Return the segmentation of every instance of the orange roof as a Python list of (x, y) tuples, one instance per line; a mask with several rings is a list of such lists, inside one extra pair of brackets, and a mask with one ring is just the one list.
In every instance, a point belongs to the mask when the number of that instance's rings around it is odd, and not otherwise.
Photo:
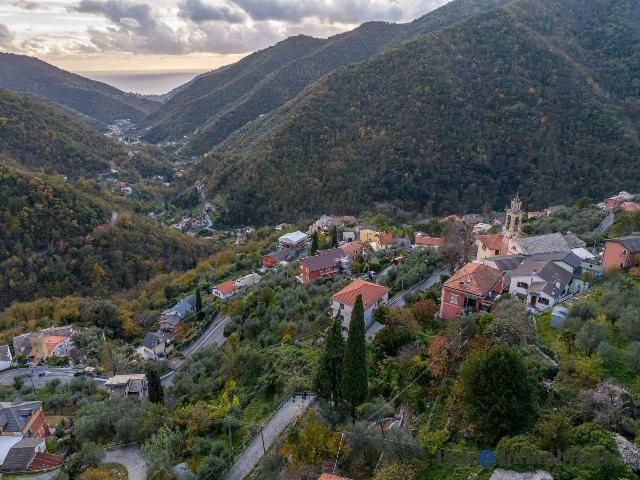
[(378, 240), (379, 244), (384, 245), (389, 245), (393, 244), (393, 236), (390, 234), (379, 234), (378, 236)]
[(442, 238), (436, 237), (416, 236), (415, 239), (415, 244), (417, 245), (434, 246), (439, 247), (443, 245), (444, 243), (444, 239)]
[(61, 336), (46, 336), (44, 339), (44, 343), (48, 353), (49, 353), (59, 344), (67, 339), (69, 337)]
[(218, 291), (224, 295), (228, 294), (236, 290), (238, 288), (237, 287), (234, 281), (228, 281), (220, 284), (215, 287)]
[(347, 256), (352, 257), (360, 254), (364, 248), (364, 244), (359, 241), (352, 241), (354, 242), (349, 242), (339, 247)]
[(325, 473), (321, 475), (318, 480), (349, 480), (345, 477), (343, 477), (331, 474), (330, 474)]
[(363, 305), (365, 310), (374, 303), (382, 298), (385, 294), (389, 292), (389, 288), (359, 279), (357, 279), (332, 296), (333, 300), (349, 305), (354, 305), (358, 295), (362, 296)]
[(482, 235), (478, 236), (479, 241), (489, 249), (492, 250), (498, 250), (502, 251), (504, 247), (504, 236), (501, 234), (489, 234), (487, 235)]
[(634, 212), (640, 210), (640, 204), (633, 202), (628, 201), (630, 202), (625, 202), (621, 204), (620, 208), (628, 212)]
[(486, 296), (496, 285), (503, 277), (502, 272), (498, 270), (483, 264), (473, 263), (468, 263), (454, 274), (444, 285), (444, 287), (452, 289), (480, 297)]

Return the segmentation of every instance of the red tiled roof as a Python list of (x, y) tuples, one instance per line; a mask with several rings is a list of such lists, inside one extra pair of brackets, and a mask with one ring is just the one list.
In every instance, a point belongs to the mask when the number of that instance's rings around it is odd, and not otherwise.
[(59, 344), (67, 339), (69, 337), (61, 336), (46, 336), (44, 340), (45, 346), (47, 350), (48, 354), (49, 353)]
[(444, 285), (444, 287), (452, 289), (480, 297), (486, 296), (496, 285), (503, 277), (502, 272), (498, 270), (483, 264), (473, 263), (468, 263), (454, 274)]
[(389, 288), (359, 279), (357, 279), (332, 296), (333, 300), (349, 305), (354, 305), (358, 295), (362, 296), (363, 305), (365, 310), (389, 292)]
[(621, 204), (620, 208), (627, 212), (634, 212), (640, 210), (640, 204), (639, 204), (635, 202), (625, 202)]
[(62, 463), (62, 458), (57, 455), (50, 454), (45, 452), (36, 452), (35, 456), (28, 468), (29, 471), (37, 471), (46, 470), (57, 467)]
[(321, 475), (318, 480), (350, 480), (345, 477), (343, 477), (331, 474), (330, 474), (325, 473)]
[(378, 241), (380, 245), (391, 245), (394, 243), (393, 236), (390, 234), (379, 234), (378, 237)]
[(439, 247), (443, 245), (444, 243), (444, 238), (434, 237), (416, 236), (415, 239), (415, 244), (417, 245), (434, 246)]
[(502, 251), (504, 247), (504, 236), (501, 234), (489, 234), (487, 235), (482, 235), (478, 236), (479, 241), (489, 249), (492, 250), (498, 250)]
[(364, 248), (364, 244), (359, 241), (354, 241), (345, 244), (339, 247), (347, 256), (352, 257), (360, 254)]
[(215, 287), (218, 290), (224, 295), (228, 294), (236, 290), (238, 288), (237, 287), (234, 281), (228, 281), (220, 284)]

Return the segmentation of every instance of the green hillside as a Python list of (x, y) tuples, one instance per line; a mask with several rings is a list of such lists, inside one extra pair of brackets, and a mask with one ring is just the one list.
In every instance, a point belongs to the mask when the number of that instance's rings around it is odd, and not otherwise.
[(329, 211), (354, 213), (383, 204), (410, 212), (432, 214), (501, 208), (517, 189), (530, 205), (541, 207), (586, 195), (597, 197), (623, 188), (637, 190), (640, 186), (638, 133), (640, 22), (637, 2), (626, 0), (590, 2), (518, 0), (384, 52), (369, 61), (338, 70), (308, 88), (292, 102), (235, 133), (202, 161), (196, 175), (207, 182), (209, 192), (221, 195), (227, 206), (223, 220), (232, 223), (282, 221)]
[(157, 102), (121, 91), (106, 84), (88, 79), (53, 66), (36, 58), (8, 53), (0, 53), (0, 88), (27, 95), (35, 95), (76, 111), (81, 115), (89, 117), (103, 126), (111, 123), (115, 120), (128, 118), (135, 122), (140, 120), (160, 106)]
[(127, 151), (123, 145), (90, 129), (81, 121), (43, 103), (0, 89), (0, 155), (13, 159), (28, 169), (50, 173), (58, 173), (74, 178), (81, 176), (90, 176), (107, 171), (113, 167), (123, 168), (137, 174), (164, 174), (168, 168), (167, 161), (157, 158), (145, 152), (139, 152), (133, 160), (127, 158)]
[(192, 154), (205, 153), (247, 123), (295, 98), (306, 86), (338, 68), (365, 60), (388, 47), (450, 24), (483, 10), (505, 0), (456, 0), (413, 22), (405, 24), (394, 24), (379, 22), (365, 23), (354, 30), (326, 39), (316, 39), (304, 36), (292, 37), (268, 49), (255, 53), (235, 64), (201, 76), (176, 95), (140, 125), (153, 127), (144, 137), (150, 141), (176, 140), (199, 129), (196, 135), (189, 141), (185, 152)]
[(41, 297), (77, 295), (91, 295), (104, 296), (122, 289), (129, 288), (160, 273), (174, 270), (181, 271), (193, 267), (197, 259), (206, 257), (211, 250), (210, 244), (195, 240), (175, 230), (162, 226), (138, 216), (125, 208), (124, 200), (115, 198), (94, 182), (70, 183), (57, 176), (39, 176), (9, 167), (0, 159), (0, 298), (0, 311), (13, 301), (26, 301)]

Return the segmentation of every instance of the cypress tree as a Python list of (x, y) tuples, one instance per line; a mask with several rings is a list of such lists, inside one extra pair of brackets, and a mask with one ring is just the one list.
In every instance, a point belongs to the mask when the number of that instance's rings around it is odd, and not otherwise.
[(338, 236), (337, 227), (334, 225), (332, 229), (331, 236), (331, 244), (334, 248), (338, 246)]
[(318, 235), (317, 231), (313, 233), (311, 245), (310, 250), (310, 254), (313, 255), (318, 251), (319, 247), (319, 242)]
[(341, 385), (343, 398), (350, 404), (353, 421), (355, 422), (355, 409), (366, 400), (368, 391), (368, 385), (366, 359), (366, 345), (364, 315), (362, 296), (358, 294), (351, 316), (342, 369), (342, 380)]
[(162, 403), (164, 396), (164, 390), (161, 381), (160, 376), (157, 369), (151, 367), (147, 369), (146, 374), (149, 398), (149, 401), (153, 403)]
[(335, 407), (341, 400), (342, 365), (343, 361), (345, 348), (342, 333), (342, 322), (343, 318), (339, 313), (333, 321), (327, 335), (324, 350), (320, 359), (319, 367), (314, 381), (315, 391), (318, 397), (332, 402)]

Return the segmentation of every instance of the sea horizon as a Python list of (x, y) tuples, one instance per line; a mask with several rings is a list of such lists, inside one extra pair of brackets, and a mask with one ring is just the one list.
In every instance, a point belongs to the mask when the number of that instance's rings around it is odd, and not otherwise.
[(175, 88), (188, 82), (198, 75), (208, 71), (207, 69), (174, 69), (170, 70), (130, 70), (108, 71), (76, 71), (75, 73), (90, 79), (102, 82), (108, 84), (125, 92), (129, 92), (146, 95), (160, 95), (168, 93)]

